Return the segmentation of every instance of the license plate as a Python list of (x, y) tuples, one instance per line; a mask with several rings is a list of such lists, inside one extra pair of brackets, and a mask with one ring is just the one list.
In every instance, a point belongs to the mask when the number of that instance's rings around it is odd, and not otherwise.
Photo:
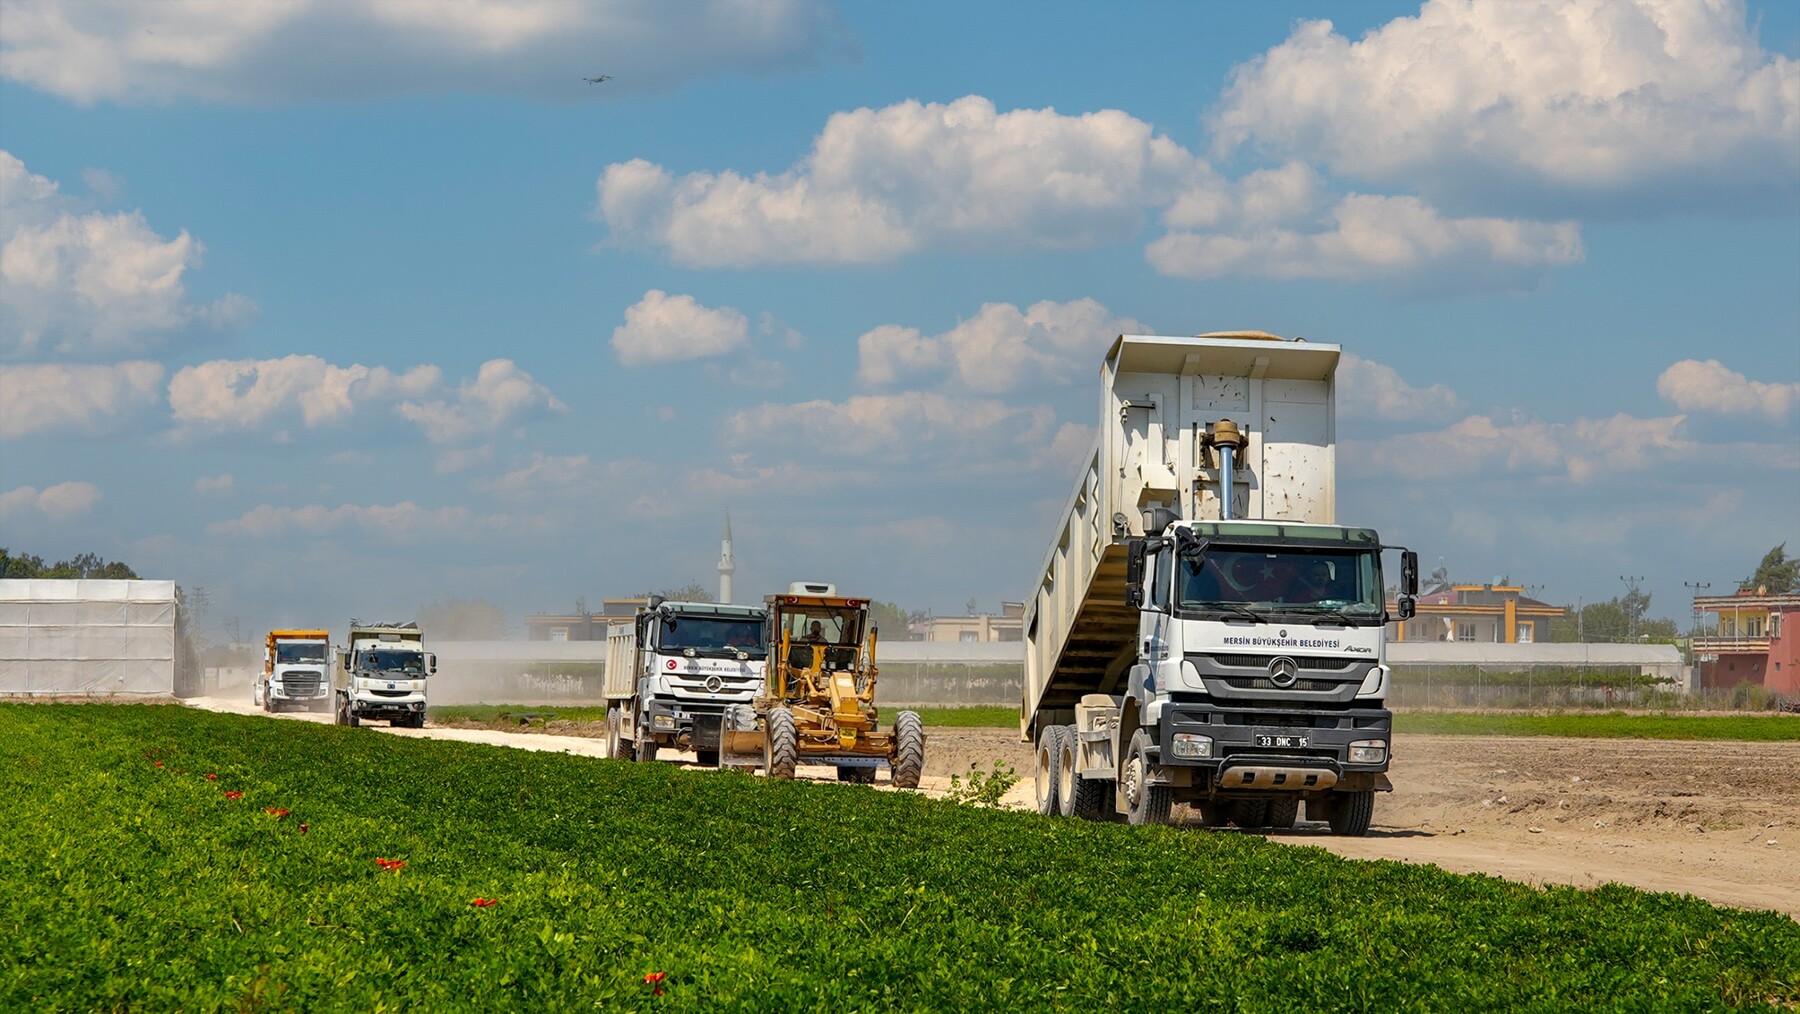
[(1295, 734), (1265, 734), (1257, 733), (1255, 737), (1255, 746), (1262, 748), (1295, 749), (1303, 749), (1309, 746), (1308, 736)]

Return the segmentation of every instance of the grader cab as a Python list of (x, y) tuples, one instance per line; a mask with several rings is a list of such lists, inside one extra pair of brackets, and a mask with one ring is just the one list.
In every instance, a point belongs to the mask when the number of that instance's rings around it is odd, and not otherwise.
[(721, 763), (728, 766), (763, 766), (771, 777), (791, 780), (799, 763), (835, 766), (840, 782), (873, 783), (880, 767), (888, 767), (895, 787), (917, 788), (924, 766), (924, 738), (921, 720), (915, 712), (900, 711), (884, 729), (875, 700), (878, 671), (875, 661), (877, 633), (869, 622), (868, 600), (839, 597), (834, 586), (810, 583), (793, 585), (788, 593), (766, 597), (769, 661), (764, 694), (751, 705), (735, 705), (725, 714)]

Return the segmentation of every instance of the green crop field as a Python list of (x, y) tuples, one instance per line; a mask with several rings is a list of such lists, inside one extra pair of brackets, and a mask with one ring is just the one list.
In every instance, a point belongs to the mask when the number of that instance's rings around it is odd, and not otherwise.
[(1062, 821), (844, 785), (797, 783), (392, 736), (368, 730), (205, 713), (172, 706), (0, 705), (0, 1010), (638, 1009), (771, 1010), (1702, 1010), (1800, 1003), (1800, 926), (1790, 919), (1624, 888), (1546, 890), (1401, 863), (1355, 862), (1246, 835)]
[(1546, 714), (1407, 711), (1395, 712), (1395, 730), (1400, 733), (1411, 733), (1693, 740), (1800, 741), (1800, 716), (1776, 715), (1698, 715), (1610, 712), (1575, 712)]
[(601, 723), (606, 722), (606, 705), (504, 705), (476, 705), (432, 706), (428, 708), (428, 719), (439, 722), (465, 721), (504, 726), (536, 723), (549, 720)]

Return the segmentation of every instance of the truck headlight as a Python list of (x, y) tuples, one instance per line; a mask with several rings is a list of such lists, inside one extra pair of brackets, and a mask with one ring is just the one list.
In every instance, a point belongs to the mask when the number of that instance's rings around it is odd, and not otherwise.
[(1196, 734), (1178, 733), (1174, 735), (1171, 747), (1172, 754), (1177, 757), (1199, 759), (1210, 758), (1213, 754), (1213, 740), (1209, 737)]
[(673, 716), (664, 714), (658, 714), (653, 717), (653, 728), (660, 730), (673, 730), (676, 724)]
[(1387, 757), (1387, 746), (1384, 740), (1361, 740), (1350, 743), (1348, 747), (1348, 762), (1358, 764), (1374, 764), (1386, 762)]

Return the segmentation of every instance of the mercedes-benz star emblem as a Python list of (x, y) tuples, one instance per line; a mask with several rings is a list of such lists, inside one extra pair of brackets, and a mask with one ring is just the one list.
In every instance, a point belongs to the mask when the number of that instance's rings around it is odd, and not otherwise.
[(715, 675), (707, 678), (705, 682), (705, 687), (709, 693), (718, 693), (721, 689), (723, 685), (722, 679)]
[(1299, 666), (1293, 658), (1281, 656), (1270, 661), (1268, 669), (1271, 682), (1277, 687), (1286, 689), (1293, 686), (1297, 681)]

